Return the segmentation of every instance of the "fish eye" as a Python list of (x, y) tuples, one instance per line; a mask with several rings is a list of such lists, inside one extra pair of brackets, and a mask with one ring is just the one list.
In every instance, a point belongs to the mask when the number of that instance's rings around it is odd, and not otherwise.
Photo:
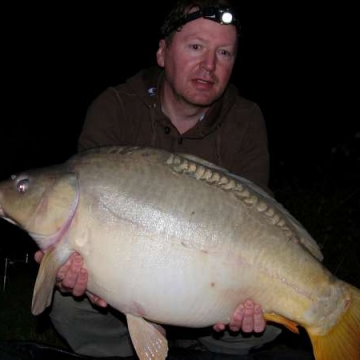
[(27, 179), (24, 179), (20, 180), (17, 184), (17, 188), (18, 192), (22, 193), (26, 192), (26, 191), (28, 188), (29, 184), (29, 180)]

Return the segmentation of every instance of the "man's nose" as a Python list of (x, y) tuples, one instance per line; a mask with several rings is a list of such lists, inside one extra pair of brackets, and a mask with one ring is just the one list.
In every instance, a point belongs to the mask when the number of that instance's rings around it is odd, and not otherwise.
[(209, 51), (205, 53), (201, 64), (202, 68), (209, 72), (213, 72), (215, 70), (216, 66), (216, 54), (214, 53), (215, 52)]

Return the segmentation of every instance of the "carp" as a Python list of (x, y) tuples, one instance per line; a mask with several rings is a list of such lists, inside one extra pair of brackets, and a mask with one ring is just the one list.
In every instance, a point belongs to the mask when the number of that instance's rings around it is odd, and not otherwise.
[(300, 325), (309, 335), (316, 360), (360, 360), (360, 290), (334, 276), (322, 263), (322, 255), (318, 245), (303, 226), (277, 201), (250, 181), (195, 156), (146, 147), (100, 147), (76, 154), (62, 164), (21, 172), (0, 183), (0, 216), (20, 227), (32, 237), (45, 254), (40, 266), (33, 293), (32, 312), (36, 316), (51, 304), (57, 270), (75, 250), (80, 254), (89, 273), (88, 290), (100, 296), (110, 305), (126, 315), (130, 336), (136, 352), (141, 360), (151, 359), (164, 360), (167, 356), (168, 349), (166, 337), (158, 329), (161, 324), (197, 328), (211, 326), (216, 323), (228, 323), (237, 305), (250, 297), (262, 306), (266, 319), (283, 325), (296, 333)]

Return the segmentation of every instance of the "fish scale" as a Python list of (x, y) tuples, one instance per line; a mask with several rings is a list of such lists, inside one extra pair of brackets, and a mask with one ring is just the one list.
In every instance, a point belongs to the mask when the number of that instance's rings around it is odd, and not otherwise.
[(31, 235), (45, 253), (34, 288), (32, 310), (35, 315), (41, 313), (51, 302), (57, 270), (74, 250), (79, 252), (89, 273), (88, 289), (126, 315), (132, 342), (140, 359), (145, 360), (152, 353), (153, 359), (162, 360), (167, 357), (167, 340), (154, 323), (192, 327), (210, 326), (216, 323), (228, 323), (238, 304), (250, 297), (262, 306), (267, 320), (277, 322), (296, 332), (299, 325), (305, 328), (312, 342), (316, 360), (354, 360), (360, 358), (360, 290), (338, 279), (323, 266), (320, 248), (303, 226), (280, 204), (256, 185), (217, 166), (194, 156), (145, 147), (102, 147), (77, 154), (64, 163), (48, 168), (26, 171), (0, 183), (0, 216), (20, 226)]

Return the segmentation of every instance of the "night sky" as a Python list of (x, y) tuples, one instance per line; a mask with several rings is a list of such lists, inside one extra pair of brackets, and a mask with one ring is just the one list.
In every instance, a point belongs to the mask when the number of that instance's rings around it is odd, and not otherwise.
[[(6, 9), (2, 13), (2, 116), (0, 122), (0, 153), (1, 158), (0, 177), (5, 178), (15, 172), (29, 168), (48, 165), (64, 161), (75, 152), (77, 140), (88, 105), (106, 87), (119, 84), (139, 70), (155, 63), (161, 19), (165, 11), (159, 0), (142, 4), (121, 2), (113, 5), (97, 2), (77, 8), (68, 5), (50, 6), (28, 4)], [(355, 19), (356, 10), (344, 4), (319, 6), (289, 3), (283, 6), (252, 1), (239, 2), (243, 37), (233, 79), (242, 94), (260, 105), (268, 127), (272, 177), (299, 176), (312, 181), (317, 165), (330, 161), (336, 153), (345, 156), (350, 152), (353, 172), (359, 172), (360, 122), (358, 112), (358, 32)], [(334, 174), (338, 163), (334, 164)]]

